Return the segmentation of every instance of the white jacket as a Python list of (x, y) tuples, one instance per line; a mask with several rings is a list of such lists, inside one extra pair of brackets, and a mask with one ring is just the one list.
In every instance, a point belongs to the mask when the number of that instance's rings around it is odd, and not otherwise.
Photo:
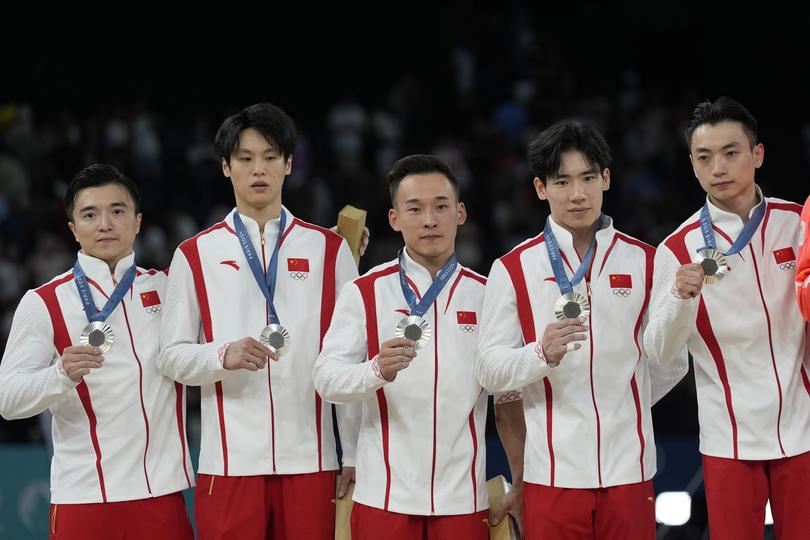
[[(51, 501), (56, 504), (113, 502), (142, 499), (173, 493), (192, 486), (194, 479), (186, 444), (184, 387), (163, 376), (157, 369), (158, 337), (166, 273), (139, 269), (133, 286), (106, 321), (114, 331), (115, 341), (111, 350), (105, 354), (102, 367), (94, 369), (77, 385), (60, 370), (62, 352), (66, 347), (78, 345), (82, 330), (88, 323), (71, 271), (61, 274), (47, 284), (26, 293), (17, 308), (0, 370), (0, 413), (7, 419), (32, 417), (48, 409), (52, 410), (54, 453), (51, 468)], [(78, 258), (85, 273), (97, 308), (102, 308), (115, 287), (108, 265), (104, 261), (79, 253)], [(133, 253), (118, 262), (115, 271), (116, 280), (120, 280), (135, 260)]]
[[(718, 284), (704, 285), (701, 294), (693, 299), (683, 300), (674, 293), (675, 274), (680, 265), (691, 262), (703, 242), (697, 211), (657, 248), (651, 319), (643, 338), (651, 359), (664, 363), (673, 351), (687, 344), (694, 360), (700, 427), (700, 451), (707, 455), (734, 459), (761, 460), (792, 456), (810, 450), (810, 383), (808, 376), (807, 326), (796, 305), (794, 281), (801, 205), (766, 197), (767, 211), (749, 245), (727, 260), (731, 270)], [(723, 211), (709, 203), (718, 248), (725, 253), (744, 227), (738, 215)]]
[[(377, 356), (382, 343), (393, 338), (397, 323), (410, 312), (400, 285), (397, 260), (376, 267), (344, 288), (336, 307), (336, 313), (314, 371), (315, 385), (325, 398), (338, 404), (362, 400), (362, 424), (357, 452), (357, 483), (353, 498), (356, 502), (393, 512), (415, 515), (452, 515), (472, 513), (488, 508), (485, 480), (485, 427), (487, 395), (475, 379), (473, 369), (478, 321), (483, 297), (485, 278), (459, 265), (425, 316), (433, 332), (430, 340), (407, 368), (399, 372), (393, 382), (384, 381), (375, 369)], [(419, 299), (434, 281), (429, 272), (408, 256), (406, 249), (405, 270)]]
[[(587, 276), (573, 289), (590, 297), (589, 337), (579, 350), (567, 353), (557, 368), (549, 367), (538, 355), (537, 347), (547, 325), (556, 321), (553, 306), (561, 294), (551, 267), (543, 234), (524, 242), (494, 263), (487, 284), (475, 371), (483, 386), (492, 393), (522, 389), (527, 430), (524, 463), (524, 480), (531, 483), (568, 488), (593, 488), (640, 482), (652, 478), (657, 468), (650, 406), (676, 384), (688, 369), (685, 350), (672, 352), (677, 359), (672, 367), (652, 373), (641, 342), (652, 277), (653, 248), (614, 229), (611, 223), (596, 233), (596, 246), (590, 274), (590, 291)], [(570, 278), (579, 264), (570, 233), (551, 221)]]
[[(167, 289), (166, 312), (161, 330), (160, 367), (166, 375), (186, 384), (201, 386), (202, 429), (199, 472), (227, 476), (310, 473), (338, 468), (331, 409), (315, 391), (310, 374), (331, 319), (335, 301), (341, 286), (358, 275), (348, 245), (334, 232), (296, 219), (284, 208), (288, 220), (279, 254), (274, 305), (282, 325), (291, 333), (290, 351), (258, 372), (223, 369), (222, 358), (228, 344), (248, 336), (258, 338), (269, 321), (265, 299), (256, 282), (234, 231), (233, 211), (221, 222), (182, 243), (174, 254)], [(353, 465), (358, 416), (338, 410), (345, 465)], [(279, 223), (278, 218), (265, 224), (263, 262), (265, 269), (273, 251)], [(262, 252), (258, 223), (243, 214), (242, 219), (257, 252)]]

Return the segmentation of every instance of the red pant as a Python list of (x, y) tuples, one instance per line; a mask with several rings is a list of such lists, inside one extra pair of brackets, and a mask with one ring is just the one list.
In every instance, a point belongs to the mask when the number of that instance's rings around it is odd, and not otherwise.
[(459, 515), (441, 516), (420, 516), (395, 513), (359, 504), (354, 502), (350, 521), (352, 540), (460, 540), (487, 540), (489, 536), (487, 511)]
[(179, 492), (155, 498), (118, 502), (83, 504), (52, 504), (50, 512), (50, 540), (193, 540), (193, 531), (186, 512), (184, 497)]
[(524, 497), (523, 520), (526, 540), (552, 539), (557, 540), (611, 540), (654, 540), (656, 535), (654, 510), (655, 502), (652, 480), (640, 483), (623, 485), (605, 488), (583, 489), (558, 488), (528, 483), (524, 484)]
[(199, 474), (195, 495), (195, 516), (198, 529), (198, 540), (280, 540), (289, 539), (334, 540), (336, 481), (336, 470), (309, 474), (228, 477)]
[(797, 456), (774, 460), (752, 461), (703, 456), (704, 478), (708, 508), (711, 540), (731, 539), (735, 540), (762, 539), (764, 532), (765, 506), (770, 498), (776, 538), (780, 540), (807, 539), (810, 532), (810, 451)]

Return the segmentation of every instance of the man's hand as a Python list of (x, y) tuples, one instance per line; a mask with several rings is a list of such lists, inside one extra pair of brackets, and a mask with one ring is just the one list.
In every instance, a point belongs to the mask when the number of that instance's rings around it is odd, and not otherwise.
[(338, 477), (337, 498), (339, 499), (343, 498), (346, 494), (348, 490), (349, 486), (351, 482), (355, 482), (356, 472), (355, 467), (344, 466), (342, 472)]
[(543, 354), (548, 365), (557, 365), (562, 359), (566, 353), (581, 348), (581, 344), (575, 342), (586, 340), (588, 327), (581, 318), (571, 318), (552, 323), (546, 326), (542, 339)]
[(268, 357), (275, 361), (279, 360), (277, 354), (252, 337), (246, 337), (230, 344), (227, 349), (223, 359), (223, 367), (228, 370), (246, 369), (250, 371), (257, 371), (261, 369), (266, 365)]
[(490, 522), (493, 527), (497, 525), (510, 514), (515, 520), (517, 524), (520, 538), (523, 538), (522, 512), (523, 504), (523, 484), (522, 483), (513, 485), (509, 492), (505, 495), (500, 507), (496, 510), (490, 508)]
[(65, 373), (71, 380), (77, 383), (81, 382), (83, 377), (89, 374), (92, 369), (96, 369), (101, 367), (104, 359), (99, 347), (89, 346), (71, 346), (64, 349), (61, 359), (61, 363)]
[(676, 293), (680, 298), (685, 299), (693, 298), (700, 294), (703, 285), (704, 273), (702, 265), (698, 263), (691, 263), (680, 266), (676, 273), (675, 284), (675, 289)]
[(415, 342), (405, 338), (395, 338), (383, 343), (377, 360), (382, 377), (389, 382), (393, 381), (399, 371), (408, 367), (412, 359), (416, 357)]

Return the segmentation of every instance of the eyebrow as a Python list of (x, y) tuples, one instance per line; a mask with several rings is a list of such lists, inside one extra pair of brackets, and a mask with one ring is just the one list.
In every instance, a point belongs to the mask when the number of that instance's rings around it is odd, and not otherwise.
[[(238, 147), (235, 153), (241, 153), (252, 154), (250, 155), (257, 153), (252, 150), (247, 148), (242, 147)], [(278, 152), (278, 151), (275, 147), (271, 146), (268, 149), (258, 153), (267, 153)]]
[[(125, 201), (114, 201), (110, 206), (114, 208), (122, 207), (126, 208), (128, 206)], [(79, 209), (79, 212), (82, 213), (87, 211), (94, 210), (97, 208), (95, 205), (87, 205)]]
[[(439, 195), (434, 198), (434, 200), (439, 201), (449, 201), (451, 197), (444, 195)], [(417, 203), (421, 202), (420, 199), (416, 198), (406, 199), (405, 204), (410, 204)]]
[(591, 167), (587, 169), (575, 174), (562, 174), (550, 175), (549, 178), (550, 180), (561, 179), (566, 179), (574, 177), (580, 177), (599, 173), (595, 167)]
[[(720, 151), (741, 146), (741, 143), (737, 141), (733, 141), (726, 144), (721, 147)], [(711, 149), (706, 147), (697, 147), (694, 153), (707, 152), (711, 152)]]

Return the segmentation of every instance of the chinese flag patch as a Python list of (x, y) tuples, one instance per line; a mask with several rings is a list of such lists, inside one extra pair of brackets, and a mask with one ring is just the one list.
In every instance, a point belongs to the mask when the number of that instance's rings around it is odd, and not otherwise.
[(632, 288), (632, 280), (631, 275), (627, 274), (610, 274), (610, 284), (611, 288), (620, 288), (627, 289)]
[(777, 264), (781, 264), (793, 261), (797, 260), (796, 259), (795, 253), (792, 247), (788, 247), (777, 250), (772, 251)]
[(458, 324), (473, 324), (473, 325), (477, 324), (477, 317), (475, 312), (469, 311), (457, 311), (457, 320)]
[(158, 305), (161, 303), (158, 293), (155, 289), (151, 291), (144, 292), (140, 294), (142, 302), (144, 308)]
[(302, 258), (287, 258), (288, 267), (288, 271), (305, 272), (309, 272), (309, 263), (308, 259)]

